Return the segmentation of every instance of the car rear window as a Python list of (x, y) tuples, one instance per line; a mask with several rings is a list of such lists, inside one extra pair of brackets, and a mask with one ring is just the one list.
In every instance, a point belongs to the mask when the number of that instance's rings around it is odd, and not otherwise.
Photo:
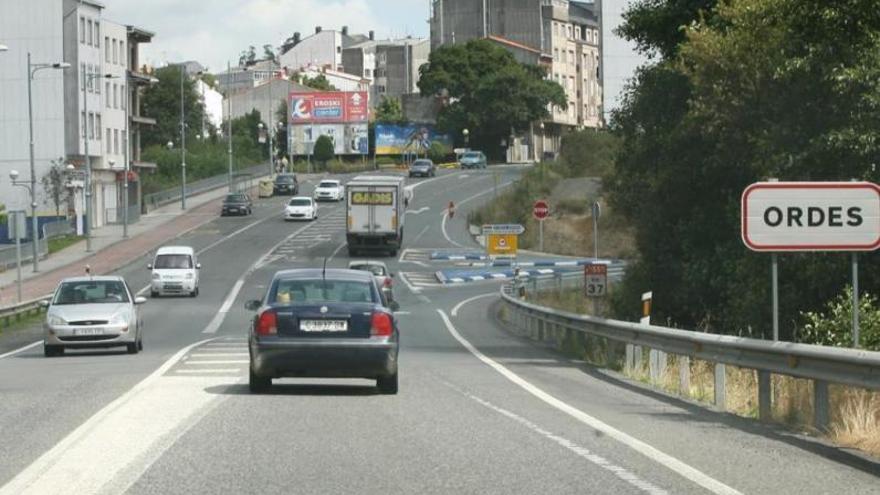
[(352, 265), (351, 268), (355, 270), (366, 271), (371, 273), (376, 276), (382, 276), (386, 275), (384, 267), (380, 265), (374, 264), (362, 264), (358, 265)]
[(276, 182), (279, 183), (290, 184), (294, 182), (294, 177), (292, 176), (277, 176), (276, 178)]
[(375, 297), (371, 284), (361, 281), (353, 281), (325, 280), (319, 279), (315, 280), (278, 280), (270, 293), (270, 303), (284, 305), (338, 303), (376, 303)]
[(480, 156), (480, 154), (479, 153), (469, 152), (470, 153), (465, 153), (463, 156), (466, 158), (479, 158)]
[(289, 205), (290, 206), (310, 206), (312, 202), (308, 199), (303, 198), (305, 199), (294, 199), (290, 200)]
[(228, 195), (225, 200), (227, 202), (245, 202), (247, 198), (243, 195)]
[(129, 299), (125, 285), (119, 281), (83, 281), (79, 282), (66, 282), (61, 285), (58, 290), (53, 304), (58, 305), (93, 304), (109, 304), (128, 303)]
[(321, 188), (335, 188), (339, 186), (339, 184), (335, 182), (321, 182), (318, 187)]
[(192, 259), (190, 255), (182, 254), (167, 254), (157, 256), (154, 264), (154, 268), (159, 269), (189, 269), (193, 268)]
[(432, 162), (423, 160), (418, 160), (413, 163), (413, 166), (431, 166)]

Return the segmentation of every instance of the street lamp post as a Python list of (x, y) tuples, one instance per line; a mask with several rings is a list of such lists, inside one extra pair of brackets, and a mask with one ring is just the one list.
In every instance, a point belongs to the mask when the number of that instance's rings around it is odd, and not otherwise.
[(469, 149), (469, 131), (466, 127), (462, 132), (463, 133), (465, 145), (465, 149)]
[(27, 56), (28, 70), (28, 106), (29, 140), (30, 183), (31, 206), (33, 238), (32, 248), (33, 252), (33, 271), (38, 273), (39, 269), (38, 243), (39, 241), (38, 220), (36, 212), (36, 182), (34, 148), (33, 114), (32, 93), (32, 82), (35, 75), (38, 71), (45, 69), (52, 69), (61, 70), (69, 68), (70, 64), (65, 62), (53, 63), (42, 63), (34, 64), (31, 60), (31, 54), (29, 51)]
[[(16, 221), (15, 225), (16, 231), (16, 253), (17, 275), (18, 297), (18, 302), (21, 302), (22, 297), (21, 294), (21, 252), (20, 245), (21, 233), (17, 232), (19, 225), (17, 221), (17, 214), (22, 212), (16, 212)], [(27, 190), (31, 198), (33, 198), (33, 191), (27, 181), (18, 181), (19, 172), (15, 170), (11, 170), (9, 173), (12, 185), (24, 188)], [(35, 246), (37, 236), (35, 234), (33, 242)]]
[(233, 189), (233, 154), (232, 131), (232, 120), (231, 91), (232, 79), (231, 64), (228, 60), (227, 67), (227, 92), (226, 96), (227, 102), (227, 111), (228, 147), (228, 189), (231, 193)]
[[(86, 241), (86, 252), (92, 252), (92, 236), (91, 227), (93, 220), (93, 216), (91, 194), (91, 160), (89, 150), (89, 139), (88, 100), (87, 89), (95, 79), (114, 79), (117, 77), (110, 74), (86, 74), (86, 76), (82, 90), (83, 96), (83, 112), (87, 119), (84, 125), (84, 151), (86, 162), (85, 192), (86, 204), (86, 221), (85, 225)], [(102, 132), (98, 128), (97, 132)]]
[(179, 67), (180, 71), (180, 130), (181, 152), (182, 167), (181, 172), (182, 179), (181, 190), (181, 209), (186, 211), (186, 139), (185, 108), (184, 89), (185, 67), (182, 63)]

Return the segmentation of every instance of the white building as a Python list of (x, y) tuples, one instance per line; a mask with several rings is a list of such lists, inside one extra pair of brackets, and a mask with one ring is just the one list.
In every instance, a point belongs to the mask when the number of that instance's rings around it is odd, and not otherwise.
[(312, 66), (303, 69), (298, 72), (301, 76), (312, 79), (323, 75), (331, 85), (340, 91), (370, 91), (370, 80), (366, 78), (321, 67), (316, 67)]
[(338, 72), (343, 72), (343, 50), (348, 47), (374, 38), (374, 32), (370, 32), (369, 36), (355, 34), (349, 35), (348, 27), (344, 26), (340, 31), (330, 30), (323, 30), (320, 26), (315, 28), (315, 34), (301, 40), (298, 32), (285, 45), (286, 50), (279, 56), (279, 65), (288, 72), (296, 72), (308, 67), (324, 67)]
[[(195, 80), (197, 93), (199, 93), (205, 108), (205, 118), (208, 123), (219, 129), (222, 125), (223, 121), (224, 103), (223, 95), (218, 91), (210, 86), (200, 79)], [(205, 130), (203, 127), (202, 134), (205, 135)]]
[[(132, 108), (131, 100), (139, 105), (138, 85), (147, 79), (137, 74), (137, 45), (152, 39), (152, 33), (103, 19), (101, 2), (85, 0), (0, 0), (0, 32), (9, 51), (0, 55), (0, 141), (0, 176), (5, 178), (10, 170), (18, 170), (23, 178), (30, 178), (28, 155), (27, 55), (30, 51), (34, 64), (66, 62), (71, 66), (66, 70), (41, 70), (35, 74), (33, 84), (35, 163), (39, 209), (38, 216), (55, 216), (54, 205), (47, 201), (40, 182), (54, 162), (61, 166), (72, 163), (82, 172), (88, 155), (92, 170), (92, 227), (101, 227), (105, 222), (118, 222), (125, 176), (117, 172), (124, 168), (127, 147), (133, 139), (126, 138), (126, 128), (135, 139), (128, 153), (134, 170), (153, 166), (140, 162), (139, 125), (155, 124), (151, 119), (140, 117), (139, 107)], [(21, 208), (29, 202), (22, 188), (11, 189), (8, 180), (0, 180), (0, 195), (9, 208)], [(138, 205), (137, 174), (128, 177), (136, 186), (130, 189), (130, 204)], [(81, 197), (71, 203), (79, 213), (83, 206)], [(126, 114), (132, 118), (126, 126)]]

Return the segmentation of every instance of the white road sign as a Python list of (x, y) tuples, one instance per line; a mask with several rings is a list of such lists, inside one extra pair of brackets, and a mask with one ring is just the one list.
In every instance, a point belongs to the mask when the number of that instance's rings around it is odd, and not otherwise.
[(751, 185), (743, 192), (741, 235), (746, 246), (755, 251), (872, 251), (880, 248), (880, 187), (870, 182), (764, 182)]
[(607, 265), (603, 264), (591, 264), (584, 267), (585, 296), (590, 297), (605, 297), (607, 292)]

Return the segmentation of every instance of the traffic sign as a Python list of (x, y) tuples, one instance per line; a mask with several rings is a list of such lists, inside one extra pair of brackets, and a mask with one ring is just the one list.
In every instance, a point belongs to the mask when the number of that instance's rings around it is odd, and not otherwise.
[(607, 265), (603, 264), (592, 264), (584, 267), (585, 291), (586, 297), (604, 297), (607, 293)]
[(742, 212), (741, 233), (743, 241), (749, 249), (756, 251), (872, 251), (880, 248), (880, 187), (870, 182), (763, 182), (750, 185), (742, 194)]
[(549, 204), (544, 200), (538, 200), (534, 203), (533, 210), (533, 215), (536, 220), (542, 221), (546, 219), (549, 215)]
[(515, 234), (491, 234), (487, 236), (487, 248), (489, 256), (516, 256), (518, 248), (518, 236)]
[(498, 224), (494, 225), (482, 225), (482, 235), (505, 235), (510, 234), (517, 235), (521, 235), (525, 230), (523, 226), (518, 224)]

